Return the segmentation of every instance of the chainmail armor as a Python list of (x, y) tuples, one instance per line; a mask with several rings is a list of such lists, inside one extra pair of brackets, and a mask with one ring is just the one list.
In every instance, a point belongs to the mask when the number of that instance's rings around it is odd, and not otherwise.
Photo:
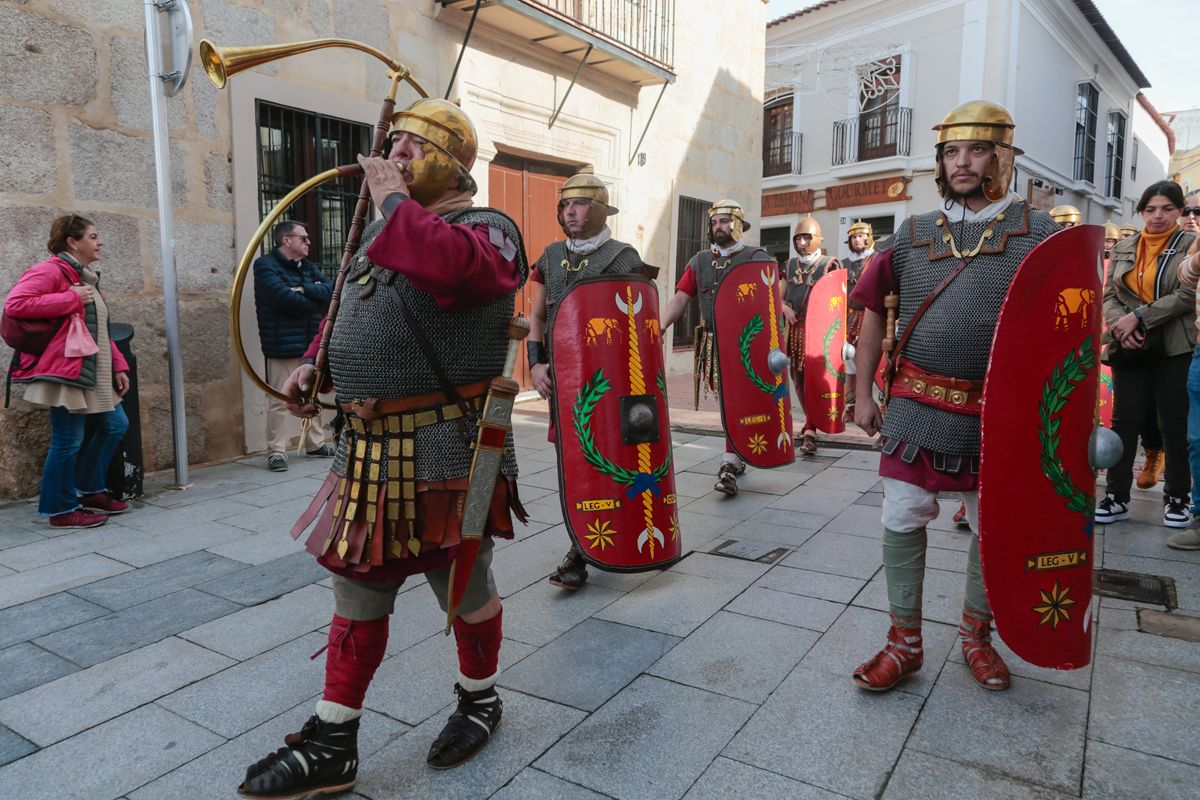
[[(813, 285), (824, 275), (826, 270), (830, 268), (836, 269), (840, 266), (838, 260), (830, 256), (822, 256), (811, 265), (806, 266), (796, 257), (789, 259), (785, 266), (785, 281), (784, 301), (791, 309), (802, 317), (805, 315), (808, 298)], [(794, 282), (798, 274), (804, 279), (801, 283)]]
[[(536, 263), (545, 282), (547, 313), (547, 323), (545, 341), (549, 343), (557, 308), (568, 288), (581, 278), (604, 274), (620, 275), (638, 272), (644, 263), (634, 246), (610, 238), (594, 252), (586, 256), (568, 252), (565, 241), (557, 241), (550, 244)], [(577, 271), (568, 271), (561, 265), (564, 260), (581, 266)]]
[[(508, 348), (507, 327), (514, 311), (515, 292), (469, 308), (440, 310), (431, 294), (415, 289), (402, 274), (370, 264), (365, 252), (383, 227), (383, 219), (368, 225), (345, 281), (328, 351), (329, 369), (339, 403), (368, 398), (396, 399), (438, 391), (442, 386), (427, 362), (392, 293), (391, 286), (397, 287), (420, 326), (450, 382), (458, 386), (501, 375)], [(456, 420), (418, 428), (415, 433), (415, 478), (419, 481), (436, 481), (468, 475), (476, 428), (473, 421), (467, 421), (469, 441)], [(523, 281), (529, 272), (520, 231), (511, 219), (495, 209), (472, 207), (443, 215), (447, 224), (488, 225), (501, 230), (517, 247), (517, 260)], [(349, 441), (348, 428), (341, 433), (332, 471), (344, 476)], [(511, 432), (508, 436), (500, 472), (511, 475), (517, 472)]]
[[(986, 220), (938, 225), (942, 212), (932, 212), (912, 217), (879, 249), (895, 251), (891, 267), (899, 284), (900, 304), (896, 329), (897, 340), (902, 337), (905, 325), (923, 301), (959, 263), (943, 239), (949, 227), (961, 251), (977, 244), (988, 226), (994, 232), (981, 251), (930, 305), (900, 355), (928, 372), (966, 380), (984, 380), (997, 318), (1005, 296), (1021, 262), (1036, 245), (1059, 229), (1046, 213), (1029, 210), (1024, 202), (1014, 202), (989, 226)], [(938, 409), (909, 398), (893, 398), (889, 403), (882, 430), (883, 435), (938, 453), (975, 456), (979, 451), (980, 417)]]
[[(697, 283), (697, 294), (702, 319), (708, 332), (715, 331), (714, 312), (716, 290), (730, 268), (749, 261), (763, 261), (775, 263), (775, 259), (765, 250), (760, 247), (745, 246), (728, 258), (715, 256), (711, 249), (702, 250), (696, 253), (688, 263), (695, 275)], [(718, 262), (722, 268), (717, 269)]]

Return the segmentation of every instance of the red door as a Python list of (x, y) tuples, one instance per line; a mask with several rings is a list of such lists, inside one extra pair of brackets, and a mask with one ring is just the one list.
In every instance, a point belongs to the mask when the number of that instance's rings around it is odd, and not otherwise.
[[(489, 164), (489, 205), (506, 213), (519, 225), (523, 236), (526, 252), (531, 264), (538, 259), (547, 245), (563, 236), (556, 215), (558, 190), (573, 171), (557, 165), (517, 161), (512, 165), (494, 163)], [(523, 388), (531, 387), (526, 352), (522, 348), (514, 377)], [(516, 299), (516, 311), (528, 315), (530, 304), (530, 289), (527, 283)]]

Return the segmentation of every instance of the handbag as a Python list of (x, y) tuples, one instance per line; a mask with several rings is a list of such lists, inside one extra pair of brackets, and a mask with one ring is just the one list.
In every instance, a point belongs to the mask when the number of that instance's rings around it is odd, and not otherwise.
[(87, 328), (81, 313), (72, 314), (67, 323), (67, 335), (65, 340), (64, 355), (71, 358), (79, 358), (93, 355), (98, 352), (98, 347)]

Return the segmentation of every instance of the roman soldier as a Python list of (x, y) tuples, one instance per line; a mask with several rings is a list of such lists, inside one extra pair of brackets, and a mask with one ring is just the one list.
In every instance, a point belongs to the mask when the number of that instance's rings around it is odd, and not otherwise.
[(1110, 220), (1105, 222), (1104, 245), (1104, 270), (1107, 275), (1108, 262), (1111, 256), (1112, 247), (1122, 238), (1118, 227)]
[(1061, 228), (1068, 228), (1073, 227), (1082, 223), (1082, 214), (1076, 207), (1064, 204), (1053, 207), (1049, 213), (1053, 221)]
[[(842, 267), (837, 258), (824, 254), (821, 248), (823, 237), (820, 225), (809, 214), (794, 226), (792, 241), (797, 256), (789, 260), (781, 271), (780, 292), (783, 303), (783, 313), (787, 326), (787, 354), (790, 360), (791, 377), (801, 406), (805, 406), (804, 388), (805, 340), (805, 322), (808, 298), (813, 285), (828, 272)], [(816, 428), (813, 422), (815, 415), (805, 407), (805, 422), (798, 451), (803, 455), (812, 456), (817, 452)]]
[[(358, 762), (357, 735), (367, 689), (383, 658), (396, 594), (408, 576), (424, 574), (443, 610), (447, 609), (451, 568), (459, 551), (466, 498), (480, 495), (468, 484), (477, 424), (490, 379), (503, 373), (515, 296), (528, 273), (520, 231), (510, 218), (497, 210), (472, 207), (476, 186), (469, 173), (476, 154), (476, 133), (470, 120), (455, 103), (423, 98), (394, 116), (387, 159), (359, 157), (381, 218), (369, 224), (348, 273), (327, 349), (330, 384), (345, 417), (332, 470), (292, 532), (295, 538), (312, 526), (306, 547), (331, 574), (335, 607), (326, 647), (325, 686), (314, 715), (275, 752), (249, 767), (238, 794), (254, 798), (297, 797), (348, 790), (355, 784)], [(439, 769), (455, 767), (477, 754), (501, 722), (502, 702), (495, 689), (501, 638), (501, 605), (491, 570), (492, 536), (512, 537), (512, 515), (525, 520), (518, 498), (512, 439), (508, 433), (495, 486), (482, 488), (488, 522), (473, 569), (454, 578), (467, 583), (454, 628), (458, 651), (457, 707), (427, 753), (427, 765)], [(317, 413), (304, 399), (313, 380), (318, 338), (282, 390), (297, 400), (288, 408), (301, 416)]]
[[(550, 244), (536, 262), (530, 275), (531, 291), (530, 337), (527, 346), (531, 377), (534, 387), (543, 399), (552, 399), (554, 391), (550, 370), (549, 344), (556, 309), (568, 289), (581, 279), (603, 274), (614, 275), (636, 273), (654, 277), (656, 270), (645, 265), (635, 247), (613, 238), (606, 219), (619, 211), (610, 202), (608, 187), (592, 173), (581, 171), (567, 180), (559, 190), (557, 218), (566, 238)], [(587, 580), (586, 563), (577, 544), (572, 543), (563, 561), (549, 579), (550, 583), (571, 591), (579, 589)], [(547, 437), (553, 442), (557, 434), (552, 421)]]
[[(851, 294), (871, 258), (875, 254), (873, 229), (870, 224), (858, 219), (849, 227), (846, 242), (850, 254), (841, 262), (846, 271), (847, 297)], [(848, 300), (847, 305), (845, 335), (845, 344), (843, 354), (846, 371), (846, 395), (844, 420), (853, 421), (856, 398), (855, 364), (854, 359), (855, 349), (861, 329), (864, 310), (862, 306)]]
[[(928, 523), (938, 516), (940, 491), (960, 495), (973, 535), (967, 560), (965, 601), (959, 630), (964, 657), (975, 681), (986, 690), (1007, 689), (1011, 674), (990, 641), (992, 617), (979, 562), (977, 496), (981, 395), (997, 319), (1009, 286), (1027, 253), (1058, 229), (1052, 219), (1011, 192), (1014, 157), (1021, 152), (1013, 146), (1014, 122), (1003, 106), (975, 100), (953, 109), (937, 127), (935, 179), (946, 208), (908, 218), (882, 247), (852, 297), (866, 309), (857, 352), (858, 403), (855, 420), (870, 436), (882, 431), (883, 561), (892, 620), (884, 649), (853, 672), (855, 684), (870, 691), (886, 691), (922, 666), (922, 592)], [(889, 305), (896, 310), (895, 329), (902, 334), (889, 355), (890, 398), (885, 418), (869, 391), (881, 357)], [(956, 278), (964, 269), (971, 277)]]
[[(695, 378), (698, 393), (700, 384), (715, 393), (720, 391), (719, 365), (716, 358), (714, 333), (716, 329), (714, 309), (716, 290), (730, 268), (746, 262), (773, 261), (769, 253), (760, 247), (747, 245), (743, 237), (751, 227), (740, 204), (730, 198), (716, 202), (708, 211), (708, 232), (711, 246), (695, 254), (689, 261), (683, 275), (676, 285), (676, 292), (668, 303), (661, 320), (661, 331), (665, 331), (678, 321), (693, 297), (698, 297), (701, 321), (696, 331), (696, 351)], [(737, 494), (737, 477), (745, 472), (746, 466), (727, 438), (725, 452), (714, 489), (731, 497)]]

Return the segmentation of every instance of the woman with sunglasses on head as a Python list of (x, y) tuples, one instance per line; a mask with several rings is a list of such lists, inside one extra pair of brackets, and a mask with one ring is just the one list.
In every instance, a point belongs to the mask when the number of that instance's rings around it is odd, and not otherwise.
[[(59, 217), (52, 223), (47, 247), (52, 257), (33, 266), (23, 274), (6, 299), (3, 314), (18, 320), (64, 319), (42, 354), (19, 353), (11, 373), (13, 382), (26, 384), (25, 401), (50, 408), (51, 438), (41, 479), (39, 513), (55, 528), (92, 528), (106, 523), (107, 516), (128, 511), (129, 504), (108, 494), (104, 476), (130, 423), (120, 404), (129, 387), (129, 366), (109, 336), (109, 310), (98, 288), (100, 274), (92, 267), (100, 258), (104, 242), (92, 221), (76, 214)], [(99, 423), (84, 447), (85, 416), (96, 415)], [(78, 314), (87, 335), (70, 321)]]
[(1193, 191), (1186, 195), (1185, 200), (1185, 206), (1181, 209), (1180, 226), (1184, 231), (1195, 234), (1200, 233), (1200, 191)]
[[(1192, 480), (1191, 497), (1193, 520), (1200, 516), (1200, 347), (1193, 354), (1191, 366), (1188, 374), (1187, 387), (1189, 403), (1188, 418), (1188, 446)], [(1200, 275), (1200, 236), (1196, 237), (1180, 265), (1180, 279), (1182, 283), (1195, 289)], [(1200, 233), (1200, 191), (1189, 193), (1185, 199), (1186, 204), (1181, 220), (1181, 227), (1194, 234)], [(1168, 547), (1181, 550), (1200, 550), (1200, 529), (1193, 527), (1174, 534), (1168, 538)], [(1200, 317), (1196, 323), (1200, 327)]]
[(1177, 222), (1185, 201), (1180, 186), (1172, 181), (1161, 181), (1147, 187), (1136, 206), (1144, 221), (1144, 229), (1113, 246), (1104, 296), (1103, 311), (1110, 341), (1104, 358), (1112, 367), (1114, 390), (1113, 430), (1120, 436), (1125, 450), (1120, 460), (1107, 472), (1107, 494), (1096, 507), (1095, 522), (1105, 524), (1130, 518), (1129, 506), (1137, 435), (1144, 428), (1148, 392), (1153, 391), (1165, 456), (1163, 525), (1184, 529), (1192, 522), (1188, 498), (1192, 486), (1188, 461), (1188, 375), (1196, 340), (1195, 281), (1190, 286), (1181, 279), (1180, 264), (1196, 236), (1183, 231)]

